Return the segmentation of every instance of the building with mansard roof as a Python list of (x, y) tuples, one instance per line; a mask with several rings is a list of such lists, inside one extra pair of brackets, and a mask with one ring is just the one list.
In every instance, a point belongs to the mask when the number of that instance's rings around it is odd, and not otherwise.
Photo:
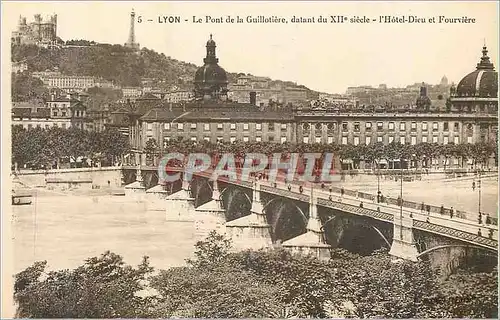
[[(460, 143), (495, 142), (498, 130), (496, 74), (484, 48), (483, 56), (475, 71), (463, 78), (457, 88), (453, 88), (448, 103), (452, 108), (432, 108), (433, 101), (429, 96), (425, 85), (421, 86), (420, 93), (415, 93), (415, 105), (402, 107), (384, 106), (353, 106), (345, 109), (327, 105), (300, 107), (295, 106), (286, 110), (272, 110), (256, 106), (256, 92), (249, 92), (249, 103), (240, 103), (232, 101), (227, 97), (228, 80), (224, 69), (218, 65), (215, 49), (215, 42), (212, 38), (206, 43), (207, 55), (204, 60), (205, 64), (195, 72), (194, 100), (189, 102), (173, 103), (155, 103), (155, 108), (150, 109), (141, 116), (136, 114), (134, 120), (130, 122), (129, 135), (132, 145), (135, 149), (142, 150), (149, 139), (154, 139), (159, 143), (162, 153), (166, 141), (181, 138), (193, 141), (248, 141), (278, 143), (288, 142), (302, 143), (353, 144), (351, 145), (398, 142), (404, 144), (435, 143), (439, 144)], [(435, 159), (433, 165), (437, 166), (442, 159)]]

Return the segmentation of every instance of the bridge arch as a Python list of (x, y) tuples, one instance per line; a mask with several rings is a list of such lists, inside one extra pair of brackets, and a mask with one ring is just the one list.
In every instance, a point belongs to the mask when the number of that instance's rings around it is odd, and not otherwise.
[[(391, 248), (391, 243), (388, 239), (387, 235), (382, 232), (379, 226), (373, 224), (368, 221), (361, 221), (358, 219), (340, 214), (332, 216), (322, 223), (321, 229), (324, 231), (326, 241), (333, 247), (344, 247), (345, 249), (363, 254), (368, 254), (379, 248), (384, 247)], [(372, 246), (371, 250), (365, 251), (359, 249), (359, 245), (364, 243), (369, 243), (378, 244), (378, 246)], [(369, 240), (366, 236), (371, 234), (373, 240)], [(361, 241), (356, 247), (357, 240)], [(346, 245), (348, 242), (352, 247)]]
[(373, 225), (370, 225), (372, 229), (376, 231), (376, 233), (378, 233), (382, 239), (387, 245), (387, 248), (391, 249), (391, 244), (385, 236), (380, 230), (380, 229)]
[(274, 197), (264, 205), (263, 210), (272, 229), (273, 240), (285, 241), (295, 237), (305, 232), (308, 221), (308, 216), (300, 206), (292, 200), (284, 197)]
[(252, 205), (252, 201), (247, 192), (241, 188), (230, 185), (228, 185), (221, 191), (220, 195), (220, 199), (225, 210), (226, 221), (231, 221), (242, 217), (250, 214), (251, 209)]
[(191, 190), (191, 194), (192, 196), (195, 200), (195, 207), (197, 207), (208, 201), (212, 198), (213, 189), (211, 184), (210, 184), (209, 180), (201, 178), (195, 178), (190, 182)]

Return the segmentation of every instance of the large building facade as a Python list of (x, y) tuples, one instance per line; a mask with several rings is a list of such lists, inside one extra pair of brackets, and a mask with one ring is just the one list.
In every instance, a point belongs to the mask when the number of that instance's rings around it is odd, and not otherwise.
[(96, 86), (96, 78), (91, 76), (75, 76), (65, 75), (59, 72), (55, 71), (48, 71), (44, 72), (33, 72), (32, 76), (38, 78), (49, 88), (57, 88), (67, 90), (73, 89), (74, 90), (82, 90), (94, 87)]
[(37, 128), (48, 129), (51, 127), (57, 127), (67, 129), (74, 127), (89, 130), (93, 129), (92, 123), (92, 119), (87, 116), (87, 109), (84, 98), (74, 94), (69, 94), (61, 97), (52, 96), (44, 105), (28, 102), (16, 103), (12, 109), (12, 125), (19, 125), (26, 129)]
[(224, 69), (219, 66), (215, 50), (215, 42), (211, 36), (206, 46), (208, 54), (204, 60), (205, 64), (195, 74), (195, 93), (196, 101), (179, 106), (159, 107), (151, 110), (131, 124), (130, 135), (132, 146), (142, 150), (149, 139), (155, 139), (161, 147), (167, 141), (181, 137), (193, 141), (249, 141), (279, 143), (287, 142), (296, 143), (321, 143), (345, 145), (373, 144), (379, 142), (386, 144), (396, 142), (404, 144), (435, 143), (443, 145), (450, 143), (458, 144), (463, 143), (496, 142), (498, 133), (497, 115), (498, 105), (498, 77), (484, 47), (482, 57), (477, 69), (465, 77), (456, 88), (452, 85), (447, 103), (447, 110), (436, 111), (430, 107), (431, 101), (427, 94), (426, 88), (422, 87), (414, 105), (405, 109), (342, 109), (325, 106), (314, 106), (286, 111), (262, 111), (257, 105), (256, 92), (249, 91), (248, 103), (232, 102), (227, 96), (227, 77)]

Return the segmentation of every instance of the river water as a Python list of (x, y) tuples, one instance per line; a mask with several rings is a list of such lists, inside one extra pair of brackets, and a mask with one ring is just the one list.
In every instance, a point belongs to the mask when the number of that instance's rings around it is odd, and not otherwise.
[[(144, 255), (149, 256), (151, 264), (157, 269), (183, 265), (193, 252), (196, 240), (194, 223), (169, 221), (165, 218), (166, 210), (154, 211), (148, 208), (148, 202), (138, 202), (124, 196), (98, 195), (78, 195), (66, 193), (60, 193), (39, 189), (31, 205), (13, 206), (11, 230), (13, 255), (11, 260), (13, 273), (21, 271), (36, 261), (47, 260), (49, 269), (54, 270), (77, 267), (90, 257), (97, 256), (108, 250), (123, 256), (126, 263), (136, 265), (140, 263)], [(471, 180), (446, 183), (439, 181), (425, 181), (405, 184), (404, 197), (414, 201), (423, 201), (437, 205), (443, 204), (454, 205), (455, 209), (469, 211), (472, 215), (471, 219), (476, 220), (478, 194), (470, 188)], [(494, 214), (498, 211), (497, 195), (498, 191), (497, 179), (492, 178), (483, 180), (482, 197), (482, 211)], [(345, 184), (347, 188), (376, 193), (377, 188), (376, 181), (359, 181), (357, 185)], [(397, 196), (400, 188), (399, 183), (384, 180), (380, 185), (385, 195)]]
[(49, 270), (55, 270), (78, 267), (89, 257), (97, 256), (108, 250), (123, 256), (126, 263), (137, 266), (145, 255), (149, 256), (153, 267), (161, 269), (183, 265), (193, 252), (195, 239), (193, 222), (185, 222), (165, 221), (165, 210), (159, 211), (148, 210), (147, 204), (134, 201), (122, 196), (89, 196), (42, 194), (38, 193), (31, 205), (13, 206), (11, 230), (13, 255), (12, 260), (12, 271), (16, 273), (26, 268), (36, 261), (47, 260)]

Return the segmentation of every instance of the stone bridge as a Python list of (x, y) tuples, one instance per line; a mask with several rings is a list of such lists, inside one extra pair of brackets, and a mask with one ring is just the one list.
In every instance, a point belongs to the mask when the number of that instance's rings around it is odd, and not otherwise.
[[(157, 185), (158, 179), (157, 167), (122, 167), (126, 194), (146, 199), (157, 205), (157, 209), (166, 211), (167, 219), (194, 221), (198, 236), (202, 237), (212, 230), (228, 234), (237, 249), (256, 249), (279, 245), (295, 252), (311, 253), (320, 258), (330, 258), (330, 249), (340, 247), (363, 254), (385, 247), (391, 255), (410, 260), (427, 259), (446, 276), (453, 272), (458, 266), (465, 263), (496, 264), (498, 233), (496, 226), (422, 211), (360, 198), (354, 195), (342, 194), (323, 189), (316, 184), (278, 181), (271, 182), (253, 177), (254, 181), (233, 181), (221, 175), (214, 182), (209, 171), (194, 173), (191, 181), (181, 180), (163, 186)], [(173, 173), (180, 168), (168, 168)]]

